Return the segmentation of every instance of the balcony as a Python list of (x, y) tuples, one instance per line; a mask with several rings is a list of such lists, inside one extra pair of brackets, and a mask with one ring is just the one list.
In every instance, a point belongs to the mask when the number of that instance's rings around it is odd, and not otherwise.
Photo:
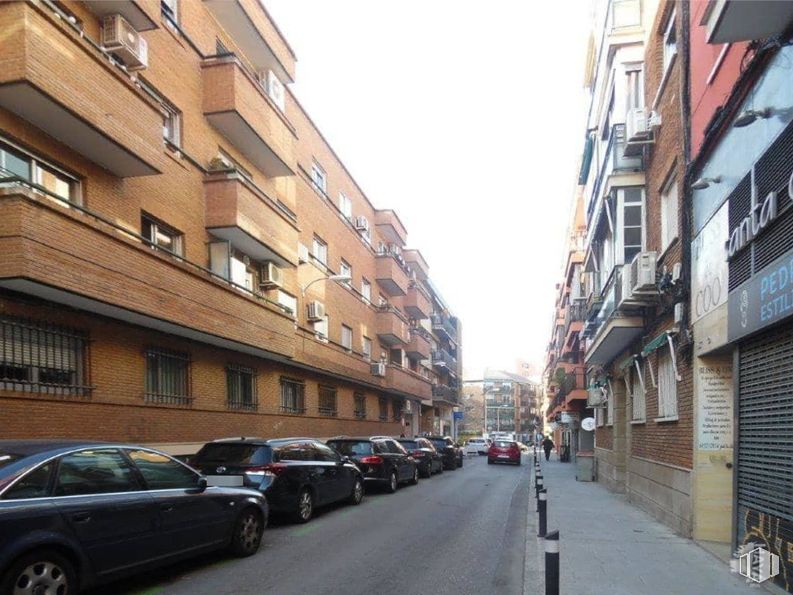
[(455, 342), (457, 337), (456, 328), (449, 318), (443, 315), (431, 315), (433, 331), (450, 341)]
[(615, 266), (604, 290), (602, 306), (595, 318), (589, 321), (587, 333), (593, 337), (585, 356), (585, 360), (588, 365), (607, 365), (618, 355), (640, 337), (644, 328), (644, 322), (642, 316), (636, 314), (636, 308), (626, 307), (622, 302), (622, 266)]
[(297, 266), (298, 229), (295, 222), (279, 205), (241, 175), (234, 173), (216, 173), (207, 177), (204, 182), (204, 188), (206, 211), (206, 228), (212, 235), (228, 241), (242, 252), (260, 261), (272, 261), (281, 266)]
[(431, 356), (433, 367), (450, 371), (452, 373), (456, 373), (457, 369), (457, 360), (448, 351), (441, 349), (437, 350), (433, 350)]
[(419, 320), (425, 319), (429, 317), (432, 311), (431, 301), (424, 290), (414, 283), (409, 286), (406, 297), (404, 299), (403, 304), (405, 312), (412, 318)]
[(407, 234), (406, 229), (394, 211), (389, 209), (384, 210), (375, 210), (374, 222), (377, 229), (386, 240), (389, 243), (395, 244), (401, 247), (406, 244)]
[(407, 356), (413, 359), (424, 360), (430, 359), (431, 351), (430, 340), (422, 331), (414, 330), (411, 334), (411, 338), (405, 350), (407, 354)]
[(100, 19), (115, 14), (119, 14), (132, 25), (135, 30), (140, 32), (158, 28), (157, 22), (160, 10), (159, 2), (155, 0), (92, 0), (84, 3), (85, 7)]
[(206, 58), (202, 64), (203, 112), (212, 126), (269, 177), (292, 176), (296, 170), (295, 143), (296, 138), (294, 129), (268, 95), (252, 73), (232, 54)]
[(288, 45), (263, 8), (257, 0), (204, 0), (204, 5), (240, 48), (248, 62), (252, 64), (256, 72), (272, 70), (284, 84), (294, 82), (295, 68), (295, 57)]
[(580, 366), (569, 371), (560, 384), (556, 398), (559, 405), (569, 405), (572, 401), (579, 400), (586, 401), (588, 394), (586, 388), (585, 369)]
[(406, 295), (409, 287), (409, 277), (403, 265), (399, 261), (396, 255), (388, 253), (376, 254), (376, 281), (386, 294), (390, 296), (402, 296)]
[(385, 381), (388, 389), (401, 395), (417, 397), (421, 399), (430, 399), (432, 395), (431, 386), (431, 382), (427, 379), (407, 369), (396, 366), (388, 365), (386, 371)]
[(406, 262), (418, 279), (422, 280), (422, 281), (427, 279), (429, 275), (429, 267), (426, 261), (418, 250), (415, 249), (403, 250), (403, 256)]
[(458, 389), (445, 385), (432, 385), (432, 396), (434, 401), (444, 401), (453, 404), (457, 404), (458, 400)]
[(793, 3), (775, 0), (763, 0), (750, 2), (731, 0), (712, 0), (707, 8), (700, 25), (705, 25), (707, 30), (706, 37), (708, 43), (713, 44), (731, 43), (741, 41), (761, 40), (785, 33), (793, 20)]
[(378, 308), (376, 319), (377, 329), (377, 335), (380, 341), (390, 346), (395, 346), (409, 343), (410, 341), (408, 322), (404, 318), (397, 310), (389, 306)]
[(65, 145), (118, 177), (131, 177), (159, 174), (165, 166), (162, 132), (162, 116), (157, 105), (139, 89), (134, 86), (129, 76), (112, 62), (108, 55), (80, 34), (72, 24), (40, 1), (29, 2), (0, 2), (0, 53), (2, 60), (0, 71), (0, 106), (29, 122)]
[(27, 188), (6, 186), (0, 189), (0, 253), (12, 256), (0, 260), (0, 287), (131, 324), (220, 347), (267, 358), (293, 358), (295, 353), (294, 320), (277, 304), (232, 285), (201, 266), (161, 250), (154, 250), (141, 236), (75, 205), (66, 206)]

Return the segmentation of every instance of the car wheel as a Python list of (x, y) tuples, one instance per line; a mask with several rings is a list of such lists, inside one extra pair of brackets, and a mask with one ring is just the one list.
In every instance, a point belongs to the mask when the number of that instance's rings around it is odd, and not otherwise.
[(261, 514), (252, 507), (243, 511), (239, 516), (236, 522), (231, 545), (231, 550), (234, 555), (241, 557), (251, 556), (257, 552), (260, 546), (263, 532), (266, 524)]
[(393, 493), (397, 491), (398, 487), (398, 480), (396, 472), (392, 470), (389, 477), (389, 481), (387, 485), (387, 489), (388, 493)]
[(298, 495), (298, 505), (295, 517), (298, 522), (305, 523), (309, 521), (313, 514), (314, 503), (313, 502), (313, 496), (310, 490), (304, 487)]
[(412, 478), (409, 483), (412, 485), (417, 485), (419, 482), (419, 475), (418, 468), (414, 466), (414, 470)]
[(356, 505), (360, 504), (362, 502), (364, 495), (364, 489), (363, 482), (360, 478), (356, 477), (354, 483), (353, 489), (351, 494), (349, 498), (349, 503)]
[(494, 461), (490, 459), (488, 459), (488, 464), (494, 464)]
[(424, 468), (422, 469), (420, 474), (422, 478), (427, 478), (431, 477), (432, 473), (431, 464), (429, 464)]
[(463, 467), (464, 462), (463, 458), (460, 458), (458, 462), (458, 467)]
[(62, 555), (51, 550), (42, 549), (32, 552), (21, 557), (12, 564), (0, 581), (0, 593), (56, 593), (60, 595), (69, 595), (76, 594), (78, 590), (77, 576), (72, 563)]

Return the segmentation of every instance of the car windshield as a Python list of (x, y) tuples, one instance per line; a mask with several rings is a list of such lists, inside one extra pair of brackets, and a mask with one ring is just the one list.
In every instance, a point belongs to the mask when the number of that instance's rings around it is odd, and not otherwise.
[(399, 442), (404, 448), (409, 450), (423, 448), (421, 447), (423, 446), (415, 441), (399, 441)]
[(368, 441), (331, 441), (327, 443), (341, 454), (345, 456), (367, 455), (372, 454), (372, 444)]
[(509, 448), (513, 446), (513, 443), (509, 441), (499, 441), (497, 440), (493, 445), (499, 448)]
[(441, 439), (431, 439), (432, 444), (437, 448), (435, 449), (440, 449), (444, 448), (448, 446), (445, 440)]
[(271, 462), (272, 455), (270, 447), (265, 445), (239, 444), (212, 443), (204, 446), (199, 452), (193, 462), (193, 464), (197, 464), (222, 463), (226, 465), (259, 465)]
[(0, 469), (1, 469), (17, 461), (22, 458), (22, 455), (15, 454), (6, 452), (0, 452)]

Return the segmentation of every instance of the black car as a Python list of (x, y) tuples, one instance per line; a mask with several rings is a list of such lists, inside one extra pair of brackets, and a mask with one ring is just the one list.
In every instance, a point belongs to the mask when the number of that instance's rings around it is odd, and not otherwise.
[(184, 464), (160, 452), (135, 445), (58, 441), (0, 441), (0, 594), (21, 593), (75, 593), (84, 588), (215, 549), (229, 547), (236, 555), (247, 556), (257, 552), (268, 517), (267, 501), (256, 491), (236, 488), (207, 487), (206, 479)]
[(452, 470), (463, 466), (463, 450), (455, 444), (453, 439), (448, 436), (436, 436), (431, 435), (425, 436), (433, 445), (443, 458), (443, 468)]
[(210, 484), (249, 486), (264, 493), (273, 512), (290, 514), (298, 522), (304, 523), (310, 520), (315, 508), (344, 500), (356, 505), (362, 501), (364, 493), (362, 475), (357, 466), (315, 438), (284, 438), (278, 439), (240, 438), (220, 440), (204, 445), (196, 455), (189, 460), (191, 465), (206, 475)]
[(341, 454), (352, 459), (362, 472), (365, 482), (384, 485), (389, 492), (393, 493), (397, 490), (399, 483), (406, 482), (414, 485), (418, 483), (419, 475), (417, 463), (395, 439), (385, 436), (373, 437), (341, 437), (328, 440), (327, 444)]
[(401, 437), (396, 439), (409, 453), (417, 462), (419, 473), (422, 477), (429, 478), (433, 473), (443, 473), (443, 461), (441, 456), (430, 441), (428, 439), (419, 437), (415, 438), (405, 438)]

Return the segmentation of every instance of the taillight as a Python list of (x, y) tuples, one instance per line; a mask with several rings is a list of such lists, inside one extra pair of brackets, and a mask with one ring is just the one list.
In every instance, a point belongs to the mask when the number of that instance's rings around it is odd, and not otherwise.
[(366, 456), (361, 458), (360, 462), (364, 464), (374, 465), (383, 463), (383, 458), (379, 456)]
[(245, 470), (245, 474), (271, 474), (275, 476), (279, 476), (287, 470), (287, 466), (283, 464), (273, 463), (275, 464), (270, 464), (258, 466), (254, 466), (250, 467)]
[(417, 456), (422, 457), (425, 455), (424, 451), (420, 450), (415, 450), (411, 452), (412, 457), (413, 456)]

